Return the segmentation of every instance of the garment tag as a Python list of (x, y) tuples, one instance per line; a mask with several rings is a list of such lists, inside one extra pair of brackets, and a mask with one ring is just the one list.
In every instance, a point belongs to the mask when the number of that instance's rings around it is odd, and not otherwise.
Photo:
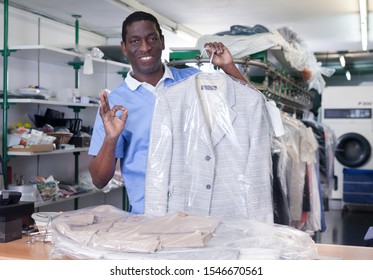
[(272, 100), (266, 102), (267, 112), (268, 110), (272, 126), (273, 129), (276, 137), (279, 137), (285, 134), (281, 116), (281, 112), (280, 111), (278, 107), (277, 109), (276, 103)]
[(201, 90), (212, 90), (216, 91), (217, 90), (217, 86), (215, 85), (201, 85)]

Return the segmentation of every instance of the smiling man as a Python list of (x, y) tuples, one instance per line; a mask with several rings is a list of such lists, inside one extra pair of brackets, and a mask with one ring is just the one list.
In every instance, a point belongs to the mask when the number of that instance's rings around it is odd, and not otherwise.
[[(165, 48), (165, 40), (157, 19), (149, 13), (139, 11), (131, 14), (124, 21), (122, 27), (122, 38), (121, 47), (124, 55), (128, 57), (132, 68), (124, 81), (120, 84), (109, 94), (105, 91), (100, 96), (101, 104), (96, 119), (89, 152), (93, 157), (89, 167), (93, 183), (98, 188), (104, 188), (114, 175), (116, 163), (119, 158), (121, 171), (130, 202), (130, 213), (144, 213), (144, 197), (146, 165), (147, 161), (150, 131), (157, 93), (162, 89), (176, 82), (195, 74), (199, 70), (195, 68), (176, 69), (166, 65), (161, 61), (162, 52)], [(246, 81), (236, 66), (228, 49), (221, 43), (214, 42), (205, 44), (207, 52), (210, 56), (214, 54), (212, 63), (220, 68), (226, 73), (240, 80)]]

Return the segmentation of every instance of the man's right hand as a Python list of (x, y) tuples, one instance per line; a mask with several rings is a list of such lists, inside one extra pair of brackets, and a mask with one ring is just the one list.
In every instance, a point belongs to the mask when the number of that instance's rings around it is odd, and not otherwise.
[[(102, 119), (104, 125), (106, 137), (108, 137), (111, 139), (115, 139), (119, 137), (125, 126), (128, 115), (128, 110), (124, 106), (114, 105), (113, 108), (110, 108), (108, 100), (108, 91), (104, 90), (99, 97), (101, 102), (100, 107), (100, 115)], [(121, 111), (121, 114), (117, 115), (117, 111)]]

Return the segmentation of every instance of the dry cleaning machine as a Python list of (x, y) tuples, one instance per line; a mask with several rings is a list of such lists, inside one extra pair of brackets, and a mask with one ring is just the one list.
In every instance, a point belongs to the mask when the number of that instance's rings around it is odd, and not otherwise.
[[(336, 189), (332, 190), (331, 199), (341, 199), (346, 203), (346, 197), (353, 195), (354, 202), (359, 202), (359, 199), (369, 200), (373, 200), (373, 158), (372, 154), (373, 136), (373, 121), (372, 117), (373, 99), (373, 86), (343, 86), (339, 87), (326, 87), (322, 95), (322, 114), (321, 119), (323, 123), (333, 130), (337, 139), (334, 164), (334, 172), (337, 182)], [(353, 184), (346, 184), (346, 174), (357, 176), (364, 179), (357, 179), (361, 182), (352, 182)], [(346, 186), (351, 187), (346, 195)], [(357, 190), (362, 187), (364, 190)]]

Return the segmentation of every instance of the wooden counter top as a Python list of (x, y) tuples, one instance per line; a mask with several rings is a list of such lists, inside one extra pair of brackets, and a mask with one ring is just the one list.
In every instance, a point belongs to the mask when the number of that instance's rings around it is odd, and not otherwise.
[(12, 259), (35, 260), (45, 260), (49, 259), (49, 252), (51, 248), (51, 243), (45, 243), (40, 241), (36, 241), (33, 243), (28, 243), (29, 238), (25, 236), (21, 239), (20, 239), (5, 243), (0, 243), (0, 259)]
[[(6, 243), (0, 243), (0, 259), (8, 259), (39, 260), (49, 260), (49, 252), (51, 248), (51, 243), (45, 243), (40, 241), (36, 241), (33, 243), (28, 243), (28, 237), (24, 237), (20, 239)], [(373, 260), (373, 247), (348, 246), (329, 244), (316, 244), (320, 258), (321, 259), (332, 259), (355, 260)]]
[(318, 253), (322, 258), (320, 259), (326, 259), (330, 258), (334, 259), (353, 260), (373, 260), (373, 247), (351, 246), (340, 245), (330, 244), (316, 244)]

